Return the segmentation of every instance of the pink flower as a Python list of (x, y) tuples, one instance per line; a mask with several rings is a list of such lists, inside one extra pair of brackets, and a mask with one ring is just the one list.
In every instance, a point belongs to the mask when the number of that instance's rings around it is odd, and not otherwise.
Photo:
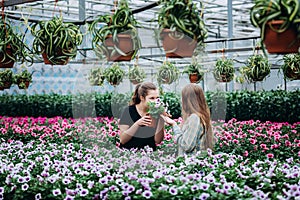
[(251, 144), (255, 144), (256, 142), (256, 140), (252, 138), (249, 139), (249, 140)]
[(274, 155), (272, 153), (268, 153), (267, 156), (269, 158), (274, 158)]
[(246, 157), (248, 156), (248, 151), (245, 151), (243, 155)]

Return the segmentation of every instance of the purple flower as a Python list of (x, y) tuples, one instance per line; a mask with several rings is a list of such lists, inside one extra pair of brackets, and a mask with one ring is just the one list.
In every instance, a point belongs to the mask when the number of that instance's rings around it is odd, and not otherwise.
[(22, 185), (22, 190), (25, 191), (29, 188), (29, 185), (26, 183)]
[(193, 191), (193, 192), (199, 189), (198, 185), (192, 185), (191, 187), (191, 191)]
[(151, 198), (153, 194), (152, 193), (150, 190), (145, 190), (142, 194), (142, 196), (146, 198), (147, 199)]
[(0, 187), (0, 194), (3, 194), (4, 192), (4, 187)]
[(40, 200), (42, 198), (41, 193), (39, 193), (35, 195), (35, 200)]
[(170, 187), (169, 190), (170, 194), (175, 195), (179, 194), (178, 193), (177, 187), (176, 189), (174, 186)]
[(67, 195), (64, 200), (74, 200), (74, 197), (69, 195)]
[(206, 200), (210, 195), (207, 193), (202, 193), (199, 197), (200, 200)]
[(206, 189), (207, 191), (210, 185), (205, 183), (200, 183), (200, 187), (199, 185), (200, 189), (201, 189), (206, 191)]
[(61, 194), (61, 190), (59, 188), (52, 191), (52, 192), (54, 196), (62, 195)]
[(86, 189), (81, 189), (80, 194), (80, 196), (86, 196), (88, 194), (88, 190)]

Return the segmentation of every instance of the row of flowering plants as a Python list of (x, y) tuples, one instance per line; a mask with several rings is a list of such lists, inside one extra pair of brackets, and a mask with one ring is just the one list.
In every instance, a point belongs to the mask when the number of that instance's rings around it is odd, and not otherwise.
[(0, 199), (295, 199), (300, 198), (299, 127), (299, 123), (292, 124), (251, 121), (239, 122), (234, 119), (226, 123), (222, 122), (214, 122), (214, 128), (217, 140), (215, 152), (209, 151), (206, 156), (176, 157), (176, 146), (173, 141), (171, 127), (166, 127), (165, 138), (159, 146), (158, 151), (153, 152), (149, 149), (139, 151), (118, 149), (118, 132), (117, 119), (109, 118), (96, 118), (66, 119), (59, 117), (52, 118), (8, 117), (0, 117)]
[(10, 143), (2, 142), (0, 146), (0, 198), (5, 199), (290, 199), (300, 196), (300, 187), (299, 183), (300, 173), (300, 166), (292, 159), (288, 159), (283, 162), (275, 159), (271, 160), (256, 161), (246, 159), (241, 156), (226, 153), (214, 154), (209, 153), (206, 157), (197, 156), (176, 158), (169, 154), (165, 156), (163, 151), (152, 152), (148, 149), (138, 152), (116, 149), (108, 149), (104, 147), (90, 149), (74, 143), (62, 144), (29, 142), (25, 144), (19, 141), (14, 141)]

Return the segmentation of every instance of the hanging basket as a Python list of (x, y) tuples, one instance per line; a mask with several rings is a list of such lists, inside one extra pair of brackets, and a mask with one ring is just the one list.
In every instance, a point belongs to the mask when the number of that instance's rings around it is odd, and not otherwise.
[(167, 57), (170, 58), (175, 58), (192, 57), (195, 49), (197, 45), (197, 41), (179, 32), (175, 32), (170, 30), (171, 29), (163, 29), (160, 35), (162, 40), (162, 44)]
[(275, 20), (270, 22), (269, 22), (265, 28), (264, 38), (264, 43), (268, 53), (286, 54), (287, 53), (297, 53), (299, 50), (300, 44), (300, 40), (297, 36), (297, 30), (295, 26), (291, 26), (285, 31), (281, 33), (279, 33), (271, 29), (272, 26), (275, 30), (280, 28), (280, 26), (285, 22), (282, 20)]
[[(118, 39), (118, 43), (114, 43), (112, 35), (108, 35), (104, 43), (108, 50), (106, 54), (107, 60), (110, 61), (118, 62), (119, 61), (131, 61), (133, 56), (135, 52), (133, 46), (133, 42), (130, 34), (119, 34), (117, 35)], [(115, 47), (116, 47), (126, 54), (127, 55), (122, 55), (115, 51)]]
[(11, 47), (8, 45), (6, 48), (6, 54), (9, 55), (10, 57), (7, 57), (9, 56), (4, 56), (1, 52), (0, 55), (0, 68), (13, 68), (13, 66), (15, 62), (14, 60), (10, 58), (11, 56), (12, 58), (13, 57), (13, 53)]

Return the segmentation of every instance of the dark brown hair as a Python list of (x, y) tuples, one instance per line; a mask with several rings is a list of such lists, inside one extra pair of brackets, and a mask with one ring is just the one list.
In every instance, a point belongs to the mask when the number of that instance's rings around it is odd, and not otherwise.
[(199, 85), (195, 84), (187, 84), (182, 90), (182, 108), (183, 118), (185, 121), (187, 117), (194, 113), (198, 115), (201, 123), (206, 132), (204, 143), (205, 143), (204, 146), (206, 150), (208, 148), (213, 149), (214, 141), (214, 137), (212, 129), (210, 116), (210, 112), (204, 93), (202, 89)]
[(141, 98), (141, 96), (145, 98), (147, 95), (149, 90), (156, 90), (157, 88), (155, 84), (151, 82), (143, 82), (145, 83), (141, 83), (137, 85), (136, 86), (135, 90), (131, 99), (130, 105), (135, 105), (140, 103), (141, 101), (140, 96)]

